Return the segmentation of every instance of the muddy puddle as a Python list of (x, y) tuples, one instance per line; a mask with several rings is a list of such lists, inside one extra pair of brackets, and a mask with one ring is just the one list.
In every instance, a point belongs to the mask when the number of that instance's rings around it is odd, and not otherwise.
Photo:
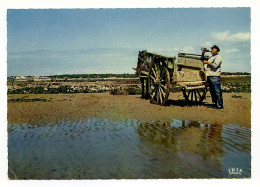
[(214, 123), (210, 124), (205, 124), (194, 121), (185, 121), (173, 120), (168, 123), (164, 123), (153, 121), (144, 123), (133, 119), (122, 121), (114, 121), (98, 119), (89, 119), (82, 121), (64, 121), (57, 124), (34, 125), (30, 124), (8, 124), (8, 174), (10, 179), (146, 179), (169, 178), (238, 178), (251, 177), (251, 130), (248, 128), (238, 126), (240, 125)]

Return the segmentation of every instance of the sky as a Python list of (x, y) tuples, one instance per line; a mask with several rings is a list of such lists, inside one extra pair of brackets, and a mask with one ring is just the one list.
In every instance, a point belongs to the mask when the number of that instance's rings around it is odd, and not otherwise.
[(213, 45), (218, 45), (220, 49), (220, 54), (223, 58), (222, 67), (222, 72), (251, 72), (250, 42), (251, 38), (250, 25), (250, 8), (156, 8), (154, 9), (9, 9), (7, 13), (7, 72), (8, 76), (42, 75), (73, 74), (108, 73), (134, 73), (132, 67), (136, 67), (138, 51), (145, 50), (168, 56), (177, 56), (179, 52), (183, 52), (201, 54), (201, 47), (205, 47), (209, 48)]

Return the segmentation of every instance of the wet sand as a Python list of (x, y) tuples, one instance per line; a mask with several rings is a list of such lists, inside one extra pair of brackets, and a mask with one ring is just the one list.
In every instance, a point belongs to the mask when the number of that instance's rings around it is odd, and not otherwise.
[[(251, 151), (250, 94), (241, 93), (237, 94), (224, 94), (225, 110), (209, 109), (210, 97), (200, 106), (190, 106), (185, 104), (182, 94), (178, 93), (171, 94), (167, 106), (160, 106), (152, 104), (147, 100), (141, 99), (140, 95), (124, 96), (114, 96), (107, 93), (86, 94), (22, 95), (8, 95), (8, 175), (10, 179), (141, 179), (174, 178), (245, 178), (251, 177)], [(243, 170), (243, 173), (234, 175), (229, 173), (229, 169), (236, 166)], [(242, 96), (234, 99), (232, 95)]]
[[(247, 178), (251, 176), (250, 155), (250, 149), (251, 145), (250, 140), (250, 129), (236, 125), (231, 125), (213, 124), (207, 125), (192, 121), (188, 121), (172, 120), (171, 123), (142, 122), (132, 119), (117, 121), (104, 120), (92, 118), (92, 119), (77, 121), (65, 121), (58, 123), (49, 123), (48, 125), (12, 124), (8, 124), (8, 151), (9, 179), (124, 179), (188, 178)], [(236, 165), (244, 171), (241, 174), (231, 175), (228, 170)]]
[[(42, 124), (67, 120), (76, 120), (92, 118), (109, 119), (116, 121), (126, 119), (135, 119), (141, 121), (152, 121), (167, 122), (173, 119), (184, 120), (192, 120), (204, 123), (236, 124), (244, 127), (251, 128), (251, 93), (224, 93), (224, 110), (218, 110), (210, 108), (211, 100), (208, 93), (206, 99), (202, 105), (198, 106), (190, 106), (185, 103), (182, 93), (171, 93), (169, 99), (167, 106), (159, 106), (151, 103), (147, 100), (141, 99), (139, 95), (111, 95), (108, 93), (86, 93), (84, 94), (35, 94), (13, 95), (8, 95), (8, 99), (15, 99), (24, 97), (26, 99), (31, 99), (36, 98), (47, 99), (47, 101), (23, 102), (8, 102), (8, 122), (20, 124), (26, 123), (35, 124)], [(233, 98), (231, 95), (242, 96), (238, 98)]]

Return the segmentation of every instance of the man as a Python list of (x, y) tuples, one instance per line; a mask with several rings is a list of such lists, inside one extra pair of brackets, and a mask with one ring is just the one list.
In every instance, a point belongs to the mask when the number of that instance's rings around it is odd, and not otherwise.
[(206, 72), (207, 76), (207, 81), (209, 86), (213, 104), (213, 108), (221, 109), (225, 108), (223, 106), (223, 102), (221, 86), (220, 84), (221, 78), (220, 79), (221, 74), (221, 70), (222, 58), (219, 54), (220, 50), (218, 46), (214, 45), (215, 46), (211, 47), (211, 52), (212, 56), (207, 60), (204, 59), (204, 55), (206, 51), (206, 49), (203, 49), (202, 52), (202, 60), (205, 65)]

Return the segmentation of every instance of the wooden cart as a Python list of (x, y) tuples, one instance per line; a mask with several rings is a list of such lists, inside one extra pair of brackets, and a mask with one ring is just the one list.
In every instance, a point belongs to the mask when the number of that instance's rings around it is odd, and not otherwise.
[[(147, 78), (147, 92), (149, 95), (150, 101), (155, 104), (163, 105), (167, 102), (171, 88), (176, 88), (180, 87), (182, 89), (185, 100), (190, 104), (200, 104), (205, 98), (207, 89), (206, 82), (207, 77), (205, 72), (203, 62), (200, 60), (202, 55), (183, 53), (179, 53), (177, 61), (176, 63), (176, 57), (168, 57), (145, 51), (139, 52), (138, 61), (139, 67), (135, 68), (137, 71), (140, 79)], [(143, 67), (147, 68), (140, 68), (142, 64), (147, 64)]]

